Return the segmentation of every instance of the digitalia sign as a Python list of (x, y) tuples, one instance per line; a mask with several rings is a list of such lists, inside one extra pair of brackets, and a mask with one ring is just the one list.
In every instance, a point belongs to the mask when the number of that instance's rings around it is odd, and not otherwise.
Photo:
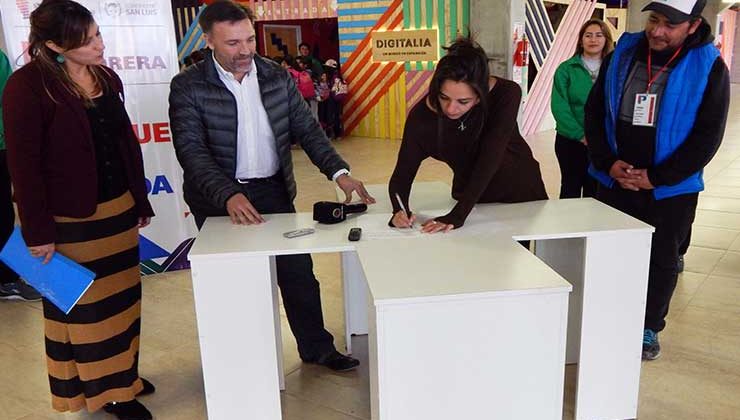
[(379, 62), (433, 61), (437, 61), (439, 57), (438, 34), (437, 29), (423, 29), (421, 30), (383, 31), (373, 31), (371, 35), (373, 62)]

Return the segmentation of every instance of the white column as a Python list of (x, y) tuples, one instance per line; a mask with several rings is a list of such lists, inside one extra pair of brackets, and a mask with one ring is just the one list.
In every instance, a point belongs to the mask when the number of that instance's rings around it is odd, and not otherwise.
[(512, 78), (513, 50), (512, 36), (515, 23), (526, 23), (526, 2), (522, 0), (470, 0), (470, 29), (476, 40), (489, 55), (490, 67), (492, 74), (510, 79)]
[(646, 301), (651, 238), (651, 232), (625, 232), (590, 236), (586, 241), (586, 256), (582, 302), (582, 317), (575, 418), (579, 420), (636, 418), (637, 414), (640, 377), (642, 336)]
[(271, 260), (269, 256), (222, 258), (209, 259), (201, 256), (191, 261), (194, 299), (197, 318), (208, 418), (212, 420), (232, 420), (235, 415), (247, 419), (281, 419), (279, 392), (278, 355), (276, 350), (275, 319), (273, 300)]
[(342, 252), (341, 257), (345, 311), (345, 330), (347, 346), (347, 351), (351, 354), (351, 335), (368, 335), (368, 315), (367, 311), (368, 299), (367, 285), (362, 267), (356, 251)]
[(535, 253), (539, 258), (571, 284), (573, 288), (569, 298), (566, 364), (577, 364), (580, 354), (580, 346), (583, 288), (583, 281), (585, 262), (585, 238), (569, 238), (565, 239), (542, 240), (536, 242)]

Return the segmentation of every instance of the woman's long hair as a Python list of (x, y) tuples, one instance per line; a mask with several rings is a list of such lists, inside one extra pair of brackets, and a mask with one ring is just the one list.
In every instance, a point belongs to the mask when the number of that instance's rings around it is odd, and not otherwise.
[[(64, 64), (57, 62), (57, 53), (45, 45), (47, 41), (51, 41), (65, 50), (77, 49), (88, 42), (87, 35), (89, 29), (94, 23), (94, 19), (90, 11), (78, 3), (70, 0), (44, 0), (39, 7), (30, 14), (30, 28), (28, 52), (33, 61), (37, 62), (44, 77), (44, 88), (52, 100), (56, 101), (46, 85), (46, 78), (58, 80), (72, 95), (81, 99), (88, 105), (93, 104), (90, 96), (69, 75)], [(100, 65), (88, 66), (99, 92), (104, 92), (108, 90), (106, 82), (106, 70)]]
[(575, 55), (578, 56), (582, 55), (584, 51), (583, 42), (583, 37), (588, 27), (592, 25), (598, 25), (603, 34), (605, 41), (601, 56), (603, 58), (614, 49), (614, 43), (611, 31), (604, 21), (596, 18), (593, 18), (584, 23), (579, 31), (578, 38), (578, 43), (576, 49)]
[(469, 37), (460, 37), (446, 48), (447, 53), (438, 63), (429, 85), (429, 104), (437, 112), (439, 124), (438, 137), (441, 144), (442, 138), (441, 126), (444, 114), (439, 99), (441, 87), (445, 81), (464, 82), (478, 95), (479, 103), (467, 112), (474, 112), (474, 108), (478, 106), (482, 114), (473, 138), (477, 139), (482, 131), (488, 109), (487, 97), (489, 90), (490, 71), (488, 65), (488, 58), (482, 47)]

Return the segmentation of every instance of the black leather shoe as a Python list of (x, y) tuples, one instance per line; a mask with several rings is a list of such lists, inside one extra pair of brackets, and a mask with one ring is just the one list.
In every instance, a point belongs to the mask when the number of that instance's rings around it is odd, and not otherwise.
[(152, 420), (152, 413), (143, 405), (135, 399), (127, 402), (114, 402), (106, 404), (103, 408), (105, 411), (114, 415), (120, 420)]
[(360, 363), (357, 359), (342, 354), (335, 350), (315, 360), (306, 362), (324, 366), (335, 372), (344, 372), (356, 369)]
[(152, 383), (147, 380), (143, 378), (140, 378), (143, 384), (143, 388), (140, 392), (136, 394), (137, 398), (139, 396), (144, 396), (152, 394), (155, 392), (155, 387)]

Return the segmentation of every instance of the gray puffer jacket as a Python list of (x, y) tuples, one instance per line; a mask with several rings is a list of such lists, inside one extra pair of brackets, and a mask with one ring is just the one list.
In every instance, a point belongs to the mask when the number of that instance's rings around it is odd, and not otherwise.
[[(189, 67), (172, 79), (169, 100), (169, 115), (174, 146), (178, 160), (184, 171), (184, 197), (192, 212), (201, 216), (225, 215), (226, 201), (241, 190), (236, 180), (237, 122), (236, 100), (220, 79), (211, 54), (207, 54), (205, 60)], [(349, 169), (349, 165), (338, 155), (313, 116), (289, 74), (276, 63), (255, 55), (253, 62), (256, 66), (261, 96), (275, 139), (283, 176), (291, 199), (295, 199), (296, 191), (291, 152), (291, 137), (295, 137), (314, 164), (330, 179), (338, 170)]]

